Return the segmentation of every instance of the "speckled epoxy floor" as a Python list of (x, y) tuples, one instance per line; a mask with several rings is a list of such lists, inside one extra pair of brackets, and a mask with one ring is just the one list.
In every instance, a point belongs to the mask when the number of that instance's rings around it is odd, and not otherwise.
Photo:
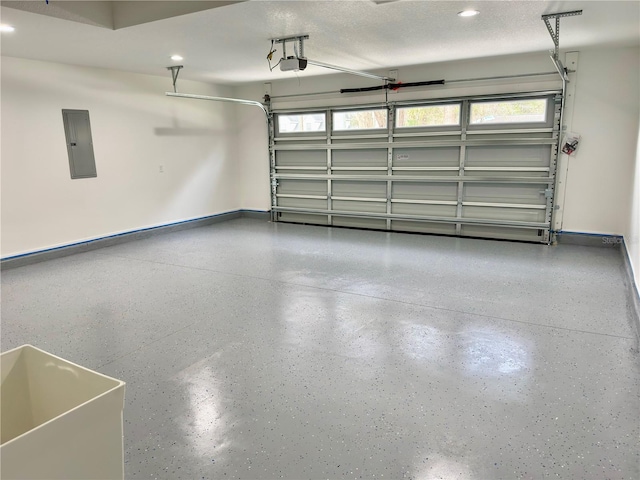
[(244, 219), (179, 232), (2, 272), (2, 351), (28, 342), (56, 354), (127, 382), (125, 421), (126, 478), (131, 479), (262, 479), (379, 478), (402, 479), (640, 479), (640, 369), (637, 338), (627, 305), (620, 253), (612, 249), (560, 245), (560, 247), (278, 224)]

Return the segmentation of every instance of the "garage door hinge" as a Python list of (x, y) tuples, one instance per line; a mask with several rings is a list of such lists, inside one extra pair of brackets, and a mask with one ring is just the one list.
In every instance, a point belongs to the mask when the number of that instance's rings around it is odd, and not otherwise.
[(544, 192), (545, 198), (551, 198), (553, 194), (552, 190), (550, 189), (545, 189)]

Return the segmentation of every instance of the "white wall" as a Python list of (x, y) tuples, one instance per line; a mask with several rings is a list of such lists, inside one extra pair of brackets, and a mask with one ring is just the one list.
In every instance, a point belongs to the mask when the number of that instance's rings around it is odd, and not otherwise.
[[(2, 253), (4, 257), (121, 232), (243, 208), (269, 210), (269, 166), (266, 122), (258, 108), (165, 98), (162, 93), (171, 87), (170, 76), (158, 77), (2, 57), (2, 124), (1, 129)], [(638, 238), (640, 211), (638, 169), (640, 151), (638, 146), (640, 50), (636, 48), (585, 49), (581, 51), (572, 129), (584, 135), (578, 156), (570, 160), (563, 230), (624, 235), (638, 276), (640, 269)], [(447, 80), (554, 70), (546, 53), (434, 64), (400, 69), (399, 79), (405, 82), (443, 78)], [(70, 180), (61, 111), (64, 107), (90, 110), (98, 177), (94, 179)], [(535, 82), (469, 83), (390, 93), (390, 99), (432, 98), (497, 91), (518, 91), (556, 88), (559, 82), (553, 76), (540, 78)], [(341, 74), (310, 77), (306, 71), (297, 79), (279, 81), (275, 70), (272, 85), (272, 95), (338, 90), (342, 88), (375, 85), (377, 81)], [(264, 92), (262, 82), (229, 88), (179, 80), (181, 91), (261, 100)], [(385, 97), (379, 93), (372, 95), (328, 95), (276, 102), (277, 107), (379, 102)], [(164, 165), (165, 173), (159, 174), (159, 165)]]
[[(235, 139), (237, 147), (237, 159), (239, 163), (240, 177), (238, 184), (240, 188), (241, 208), (249, 210), (255, 210), (266, 211), (270, 210), (270, 194), (269, 179), (270, 173), (268, 149), (268, 131), (266, 118), (263, 112), (256, 107), (238, 105), (237, 110), (237, 134)], [(263, 93), (263, 84), (252, 84), (234, 89), (234, 97), (262, 101)]]
[[(195, 218), (236, 209), (240, 207), (240, 192), (235, 183), (238, 171), (234, 148), (235, 107), (231, 105), (165, 97), (164, 92), (172, 89), (170, 73), (158, 77), (6, 57), (2, 57), (1, 156), (1, 181), (2, 257), (38, 250), (121, 232)], [(70, 180), (61, 109), (89, 109), (98, 178)], [(230, 88), (179, 80), (179, 87), (185, 92), (229, 96)], [(164, 173), (159, 173), (159, 165), (164, 166)]]
[(634, 172), (631, 176), (631, 206), (627, 226), (624, 233), (625, 243), (632, 266), (637, 289), (640, 291), (640, 127), (637, 134), (637, 143)]
[(637, 148), (638, 122), (640, 107), (640, 48), (586, 49), (580, 52), (579, 67), (572, 124), (570, 128), (582, 135), (582, 142), (575, 158), (570, 158), (566, 189), (563, 230), (572, 231), (621, 235), (626, 232), (630, 214), (631, 196), (631, 185)]
[[(617, 48), (581, 50), (572, 129), (584, 135), (577, 157), (570, 160), (562, 230), (594, 233), (621, 234), (627, 230), (630, 213), (631, 183), (638, 131), (638, 108), (640, 103), (638, 81), (640, 51), (637, 47)], [(547, 52), (536, 54), (500, 57), (426, 65), (399, 69), (399, 79), (404, 82), (443, 79), (447, 80), (555, 71)], [(242, 206), (246, 208), (269, 210), (268, 162), (266, 130), (262, 123), (247, 118), (238, 135), (243, 183)], [(388, 95), (390, 99), (435, 98), (449, 96), (536, 90), (559, 87), (558, 76), (540, 77), (535, 81), (512, 81), (463, 83), (432, 87), (427, 90), (408, 89)], [(278, 81), (275, 70), (271, 88), (274, 96), (301, 93), (334, 91), (343, 88), (375, 85), (376, 81), (344, 74), (309, 77), (307, 71), (300, 73), (300, 79)], [(331, 105), (342, 103), (384, 102), (384, 93), (373, 95), (331, 95), (273, 101), (276, 108)], [(259, 100), (263, 94), (263, 84), (249, 84), (234, 88), (235, 96)]]

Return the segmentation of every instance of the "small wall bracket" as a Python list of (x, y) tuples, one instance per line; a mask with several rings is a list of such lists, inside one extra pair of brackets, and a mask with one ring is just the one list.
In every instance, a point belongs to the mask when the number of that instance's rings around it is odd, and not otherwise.
[(172, 76), (173, 86), (174, 93), (177, 93), (177, 87), (176, 85), (179, 73), (179, 72), (183, 67), (184, 69), (183, 65), (180, 65), (176, 66), (172, 66), (166, 67), (167, 69), (171, 71)]

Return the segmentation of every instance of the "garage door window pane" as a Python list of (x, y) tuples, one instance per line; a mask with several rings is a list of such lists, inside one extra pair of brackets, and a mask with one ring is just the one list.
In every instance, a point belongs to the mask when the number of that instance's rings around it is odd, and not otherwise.
[(281, 133), (318, 132), (322, 132), (326, 131), (326, 117), (324, 113), (314, 113), (310, 114), (302, 114), (278, 115), (278, 132)]
[(547, 99), (524, 99), (522, 100), (492, 102), (479, 102), (471, 104), (470, 124), (493, 124), (526, 123), (545, 123), (547, 115)]
[(460, 124), (460, 104), (451, 104), (449, 105), (440, 105), (398, 108), (396, 114), (396, 128), (426, 127), (449, 126), (455, 126)]
[(376, 109), (374, 110), (346, 111), (333, 113), (333, 130), (338, 131), (372, 129), (387, 129), (387, 109)]

